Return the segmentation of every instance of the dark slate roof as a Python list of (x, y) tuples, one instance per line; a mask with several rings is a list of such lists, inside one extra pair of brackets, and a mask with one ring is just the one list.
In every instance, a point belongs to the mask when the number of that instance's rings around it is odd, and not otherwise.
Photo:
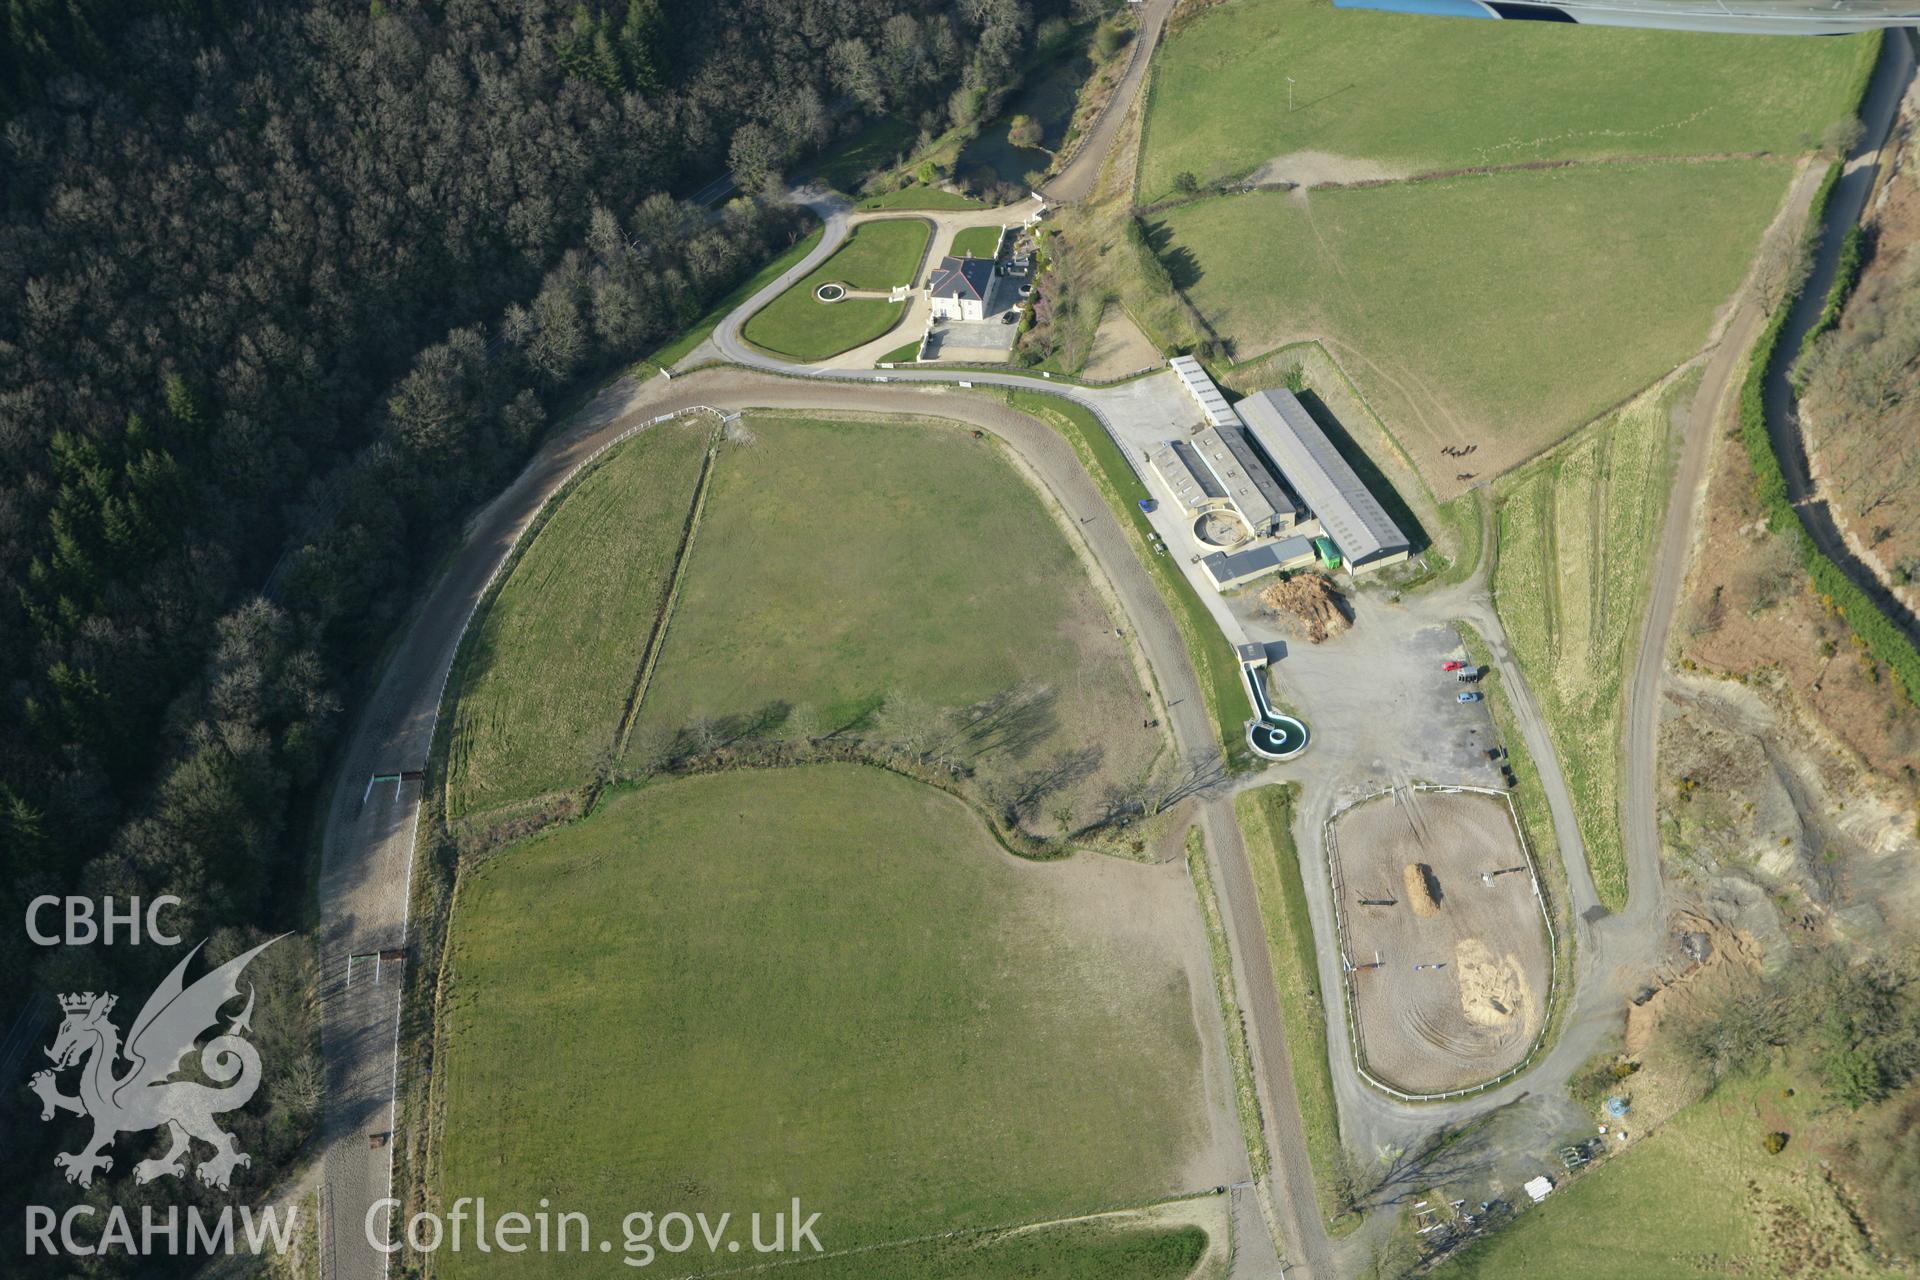
[(1275, 542), (1265, 543), (1240, 552), (1217, 552), (1205, 557), (1201, 563), (1218, 587), (1257, 574), (1295, 566), (1311, 560), (1315, 554), (1311, 542), (1304, 537), (1289, 537)]
[(933, 274), (931, 288), (932, 296), (947, 298), (970, 298), (984, 302), (993, 272), (993, 263), (991, 259), (947, 256), (943, 258)]

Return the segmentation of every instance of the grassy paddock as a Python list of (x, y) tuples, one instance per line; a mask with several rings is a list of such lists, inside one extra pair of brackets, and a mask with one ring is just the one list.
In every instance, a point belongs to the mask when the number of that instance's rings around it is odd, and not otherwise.
[(1455, 630), (1460, 634), (1471, 662), (1488, 671), (1481, 684), (1508, 764), (1515, 774), (1516, 785), (1509, 793), (1534, 862), (1553, 923), (1554, 967), (1561, 979), (1555, 982), (1545, 1030), (1536, 1052), (1543, 1052), (1558, 1037), (1560, 1020), (1567, 1006), (1576, 951), (1568, 877), (1539, 769), (1518, 728), (1500, 670), (1485, 639), (1465, 621), (1455, 621)]
[(1539, 460), (1506, 477), (1496, 486), (1500, 551), (1494, 578), (1495, 599), (1516, 658), (1539, 699), (1569, 786), (1597, 891), (1610, 911), (1625, 907), (1628, 887), (1618, 820), (1625, 678), (1632, 665), (1652, 569), (1652, 554), (1665, 510), (1675, 446), (1669, 417), (1687, 403), (1699, 381), (1697, 372), (1667, 382)]
[[(1154, 225), (1160, 252), (1199, 310), (1244, 353), (1315, 333), (1324, 336), (1424, 470), (1437, 497), (1450, 499), (1468, 484), (1458, 473), (1498, 474), (1654, 382), (1697, 349), (1747, 269), (1752, 246), (1775, 214), (1793, 169), (1785, 160), (1661, 163), (1506, 174), (1315, 194), (1305, 203), (1278, 192), (1214, 198), (1173, 210)], [(1478, 445), (1466, 463), (1439, 454), (1443, 444)]]
[[(1140, 195), (1149, 202), (1172, 193), (1176, 174), (1191, 171), (1203, 184), (1249, 174), (1273, 158), (1306, 151), (1371, 161), (1389, 171), (1408, 172), (1574, 158), (1804, 151), (1818, 141), (1827, 125), (1855, 107), (1857, 87), (1878, 48), (1876, 36), (1806, 41), (1524, 23), (1447, 23), (1416, 16), (1339, 10), (1307, 0), (1240, 0), (1208, 10), (1156, 52), (1154, 88), (1140, 170)], [(1295, 79), (1291, 111), (1285, 78)]]
[(1235, 809), (1247, 847), (1265, 932), (1267, 955), (1279, 994), (1282, 1020), (1294, 1071), (1294, 1082), (1320, 1210), (1331, 1226), (1350, 1228), (1359, 1226), (1360, 1216), (1345, 1212), (1335, 1189), (1335, 1174), (1343, 1156), (1326, 1029), (1329, 1011), (1321, 993), (1314, 938), (1292, 828), (1297, 784), (1261, 787), (1235, 796)]
[[(1028, 706), (951, 748), (985, 789), (1094, 749), (1042, 808), (1071, 803), (1080, 822), (1093, 820), (1103, 787), (1141, 776), (1160, 748), (1159, 734), (1140, 725), (1148, 696), (1081, 561), (1040, 494), (1013, 469), (995, 444), (949, 425), (830, 421), (754, 415), (746, 423), (752, 443), (725, 445), (715, 467), (706, 512), (635, 736), (674, 734), (702, 721), (772, 723), (778, 732), (816, 737), (867, 730), (893, 696), (936, 715), (1024, 689), (1039, 694)], [(1058, 819), (1049, 812), (1034, 824), (1049, 830)]]
[(463, 649), (461, 683), (454, 712), (449, 767), (450, 817), (458, 818), (586, 786), (596, 766), (610, 752), (642, 653), (665, 599), (710, 434), (709, 423), (692, 417), (650, 428), (609, 453), (562, 498), (528, 545), (479, 619)]
[(906, 1275), (918, 1280), (1141, 1280), (1179, 1280), (1190, 1275), (1208, 1250), (1208, 1234), (1198, 1226), (1153, 1227), (1115, 1226), (1096, 1221), (975, 1238), (951, 1239), (877, 1250), (870, 1253), (805, 1262), (781, 1272), (798, 1280), (893, 1280)]
[[(1005, 856), (966, 806), (931, 788), (861, 765), (704, 774), (618, 795), (588, 819), (504, 851), (463, 874), (451, 932), (435, 1083), (445, 1101), (440, 1196), (485, 1195), (494, 1212), (551, 1201), (613, 1224), (627, 1211), (769, 1213), (796, 1195), (822, 1216), (817, 1235), (829, 1251), (1155, 1202), (1184, 1192), (1189, 1161), (1211, 1146), (1184, 943), (1153, 922), (1179, 906), (1186, 888), (1149, 868), (1098, 860), (1036, 865)], [(527, 1254), (519, 1271), (472, 1252), (440, 1255), (441, 1275), (604, 1276), (601, 1256)], [(664, 1274), (709, 1269), (690, 1253), (654, 1263)]]
[[(1653, 1133), (1559, 1189), (1543, 1204), (1523, 1210), (1517, 1221), (1484, 1238), (1430, 1274), (1437, 1280), (1496, 1280), (1524, 1276), (1578, 1276), (1586, 1280), (1687, 1280), (1694, 1277), (1891, 1276), (1901, 1272), (1870, 1257), (1826, 1168), (1825, 1145), (1808, 1139), (1830, 1107), (1806, 1081), (1776, 1070), (1758, 1078), (1725, 1081), (1709, 1097), (1682, 1110)], [(1783, 1153), (1768, 1155), (1761, 1142), (1771, 1129), (1793, 1134)]]
[(1166, 556), (1156, 555), (1148, 546), (1149, 523), (1136, 504), (1150, 494), (1098, 420), (1085, 408), (1044, 392), (1000, 392), (1013, 407), (1051, 424), (1070, 441), (1122, 525), (1131, 531), (1135, 550), (1160, 590), (1182, 634), (1230, 770), (1241, 771), (1252, 763), (1242, 730), (1251, 713), (1234, 652), (1189, 581)]

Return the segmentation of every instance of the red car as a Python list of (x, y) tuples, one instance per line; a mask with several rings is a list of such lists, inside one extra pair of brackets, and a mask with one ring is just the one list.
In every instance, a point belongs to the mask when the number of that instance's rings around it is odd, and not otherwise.
[(1465, 662), (1458, 660), (1449, 660), (1442, 663), (1442, 670), (1445, 672), (1453, 672), (1461, 670), (1466, 666)]

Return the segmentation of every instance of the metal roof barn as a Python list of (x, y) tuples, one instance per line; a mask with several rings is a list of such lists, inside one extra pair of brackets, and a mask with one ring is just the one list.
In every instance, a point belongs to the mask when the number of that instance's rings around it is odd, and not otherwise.
[(1257, 445), (1317, 517), (1349, 565), (1357, 568), (1410, 552), (1410, 542), (1298, 399), (1289, 391), (1280, 389), (1257, 392), (1235, 406)]

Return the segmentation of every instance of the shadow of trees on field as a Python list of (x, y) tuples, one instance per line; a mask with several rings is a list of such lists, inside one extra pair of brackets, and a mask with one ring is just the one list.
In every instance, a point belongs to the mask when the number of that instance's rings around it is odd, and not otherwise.
[(1497, 1152), (1491, 1135), (1495, 1117), (1527, 1097), (1523, 1093), (1515, 1102), (1459, 1126), (1442, 1126), (1413, 1148), (1393, 1153), (1380, 1166), (1364, 1169), (1353, 1163), (1345, 1172), (1352, 1184), (1344, 1190), (1354, 1204), (1365, 1209), (1399, 1205), (1438, 1186), (1491, 1173)]
[(1174, 286), (1183, 292), (1188, 291), (1203, 278), (1204, 272), (1198, 261), (1186, 246), (1174, 244), (1171, 226), (1166, 220), (1146, 224), (1143, 229), (1147, 246), (1165, 267)]
[(1008, 688), (952, 715), (953, 731), (948, 743), (952, 750), (977, 758), (990, 753), (1003, 753), (1016, 761), (1024, 758), (1059, 729), (1057, 692), (1050, 687), (1024, 684)]

